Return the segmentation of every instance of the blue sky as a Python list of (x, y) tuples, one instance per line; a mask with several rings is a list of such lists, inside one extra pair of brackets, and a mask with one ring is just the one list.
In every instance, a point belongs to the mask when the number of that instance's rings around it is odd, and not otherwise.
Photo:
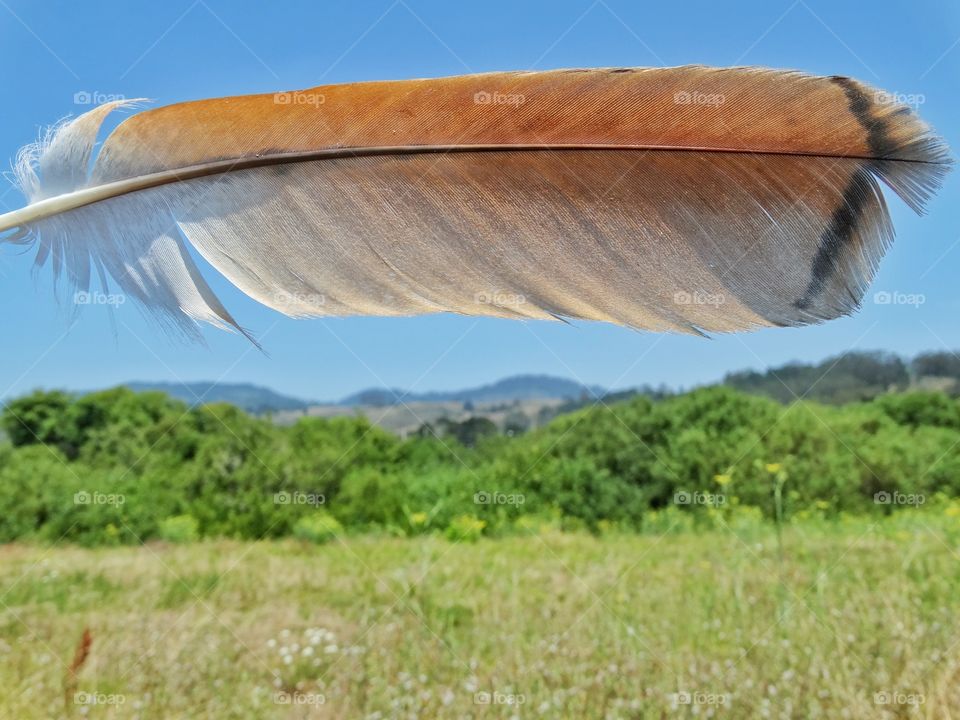
[[(206, 0), (51, 2), (0, 0), (0, 69), (5, 107), (0, 119), (0, 156), (10, 158), (45, 125), (87, 108), (74, 102), (78, 93), (150, 97), (160, 104), (212, 96), (297, 89), (323, 83), (576, 66), (761, 65), (853, 76), (893, 92), (917, 96), (921, 114), (956, 148), (960, 147), (960, 4), (946, 1), (843, 2), (805, 0), (645, 3), (614, 0), (442, 2), (437, 0), (339, 2)], [(647, 382), (686, 386), (717, 379), (728, 370), (818, 359), (853, 348), (891, 350), (909, 355), (926, 349), (960, 348), (957, 269), (960, 265), (960, 172), (954, 172), (920, 219), (895, 199), (890, 204), (898, 235), (858, 316), (814, 328), (769, 330), (708, 340), (646, 333), (595, 323), (562, 324), (439, 316), (404, 319), (363, 318), (292, 321), (256, 304), (205, 267), (213, 286), (237, 318), (260, 337), (269, 355), (258, 353), (241, 337), (209, 329), (206, 347), (178, 344), (147, 322), (131, 304), (118, 308), (115, 330), (104, 307), (87, 308), (72, 325), (67, 311), (56, 304), (48, 271), (31, 277), (32, 253), (0, 246), (0, 307), (4, 308), (4, 343), (0, 358), (0, 397), (17, 395), (36, 387), (99, 388), (134, 379), (251, 381), (306, 398), (335, 399), (364, 386), (387, 385), (424, 390), (463, 387), (522, 372), (552, 373), (618, 389)], [(879, 291), (923, 295), (921, 305), (878, 305), (870, 300)], [(15, 210), (23, 199), (3, 183), (0, 209)]]

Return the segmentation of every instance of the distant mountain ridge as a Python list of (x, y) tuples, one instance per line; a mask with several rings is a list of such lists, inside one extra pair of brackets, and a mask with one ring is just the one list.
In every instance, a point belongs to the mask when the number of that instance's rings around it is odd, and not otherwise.
[(181, 383), (140, 381), (125, 383), (126, 387), (137, 392), (160, 391), (191, 405), (219, 402), (231, 403), (250, 413), (261, 414), (270, 412), (299, 411), (320, 405), (388, 407), (402, 403), (421, 402), (502, 403), (541, 398), (569, 400), (602, 396), (606, 391), (598, 386), (586, 386), (571, 380), (547, 375), (516, 375), (484, 386), (452, 391), (433, 391), (417, 393), (399, 389), (371, 388), (354, 393), (337, 402), (325, 403), (292, 397), (252, 383), (227, 383), (199, 382)]
[(388, 406), (405, 402), (457, 402), (490, 403), (546, 398), (573, 400), (583, 397), (603, 396), (606, 390), (599, 386), (586, 386), (572, 380), (546, 375), (516, 375), (487, 385), (455, 391), (434, 391), (418, 393), (395, 389), (371, 388), (350, 395), (340, 401), (339, 405), (350, 406), (364, 405), (373, 406)]
[(215, 383), (207, 381), (181, 383), (136, 381), (123, 384), (135, 392), (159, 391), (167, 394), (192, 406), (220, 402), (230, 403), (250, 413), (257, 414), (279, 411), (304, 410), (316, 403), (281, 394), (268, 388), (250, 383)]
[[(400, 389), (370, 388), (349, 395), (338, 402), (319, 402), (288, 396), (251, 383), (192, 382), (184, 384), (164, 382), (132, 382), (125, 385), (135, 391), (162, 391), (191, 405), (226, 401), (254, 414), (309, 411), (320, 406), (348, 413), (363, 407), (390, 407), (413, 403), (470, 403), (476, 405), (506, 404), (534, 400), (559, 400), (557, 412), (568, 412), (603, 398), (605, 402), (612, 402), (639, 393), (661, 398), (674, 392), (665, 387), (655, 389), (648, 386), (620, 391), (610, 396), (601, 386), (587, 386), (572, 380), (548, 375), (525, 374), (508, 377), (493, 383), (471, 388), (448, 391), (411, 392)], [(718, 383), (748, 393), (766, 396), (787, 404), (799, 398), (833, 404), (867, 400), (887, 392), (914, 389), (938, 390), (960, 397), (960, 354), (949, 351), (926, 352), (907, 360), (893, 353), (878, 351), (856, 351), (814, 363), (794, 362), (760, 371), (751, 370), (729, 373)]]

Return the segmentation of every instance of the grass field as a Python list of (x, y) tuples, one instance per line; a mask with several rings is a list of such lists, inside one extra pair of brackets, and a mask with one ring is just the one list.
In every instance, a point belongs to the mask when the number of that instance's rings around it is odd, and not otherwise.
[[(0, 706), (4, 718), (111, 717), (173, 718), (662, 718), (666, 717), (807, 718), (960, 717), (960, 545), (949, 524), (930, 525), (917, 515), (912, 521), (793, 525), (784, 530), (782, 554), (772, 528), (652, 536), (547, 534), (457, 544), (441, 539), (354, 538), (319, 547), (288, 543), (208, 543), (94, 550), (16, 546), (0, 547)], [(68, 671), (86, 627), (93, 644), (74, 674)]]

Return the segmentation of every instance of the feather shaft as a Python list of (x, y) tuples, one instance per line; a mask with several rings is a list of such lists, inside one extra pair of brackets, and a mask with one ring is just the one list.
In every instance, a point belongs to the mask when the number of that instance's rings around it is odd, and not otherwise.
[[(408, 146), (332, 149), (295, 153), (267, 154), (252, 158), (240, 158), (163, 171), (89, 187), (37, 201), (17, 210), (0, 214), (0, 233), (64, 212), (117, 196), (167, 184), (215, 174), (265, 166), (327, 159), (364, 157), (368, 156), (471, 152), (504, 152), (589, 150), (638, 151), (687, 151), (691, 152), (756, 153), (737, 148), (687, 146), (683, 147), (618, 145), (573, 145), (516, 144), (510, 145)], [(839, 157), (856, 160), (872, 159), (865, 155), (823, 155), (814, 153), (778, 151), (761, 154), (815, 157)], [(891, 162), (914, 162), (929, 164), (939, 164), (932, 161), (891, 160)]]

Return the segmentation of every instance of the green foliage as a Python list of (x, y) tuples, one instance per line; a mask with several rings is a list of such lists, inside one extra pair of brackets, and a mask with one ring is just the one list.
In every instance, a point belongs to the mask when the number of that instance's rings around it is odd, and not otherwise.
[(13, 450), (5, 449), (0, 458), (0, 542), (7, 542), (23, 538), (37, 537), (45, 526), (53, 522), (67, 502), (72, 502), (69, 492), (72, 478), (70, 469), (60, 451), (52, 448), (37, 445)]
[(343, 531), (341, 524), (333, 517), (326, 513), (320, 512), (315, 514), (301, 517), (295, 524), (293, 528), (293, 536), (300, 540), (317, 544), (322, 544), (336, 539)]
[[(37, 392), (7, 404), (0, 422), (10, 441), (0, 444), (0, 542), (30, 540), (100, 545), (141, 542), (157, 537), (180, 543), (198, 537), (267, 538), (297, 536), (315, 543), (327, 540), (342, 529), (402, 535), (441, 534), (467, 540), (480, 536), (580, 528), (596, 533), (753, 525), (776, 515), (775, 487), (782, 476), (780, 504), (784, 519), (895, 513), (903, 504), (877, 500), (888, 495), (955, 498), (960, 495), (960, 401), (938, 392), (888, 393), (870, 401), (831, 407), (805, 401), (786, 405), (724, 386), (657, 398), (639, 393), (617, 403), (594, 404), (561, 416), (544, 427), (507, 437), (493, 434), (481, 422), (463, 423), (440, 438), (431, 433), (402, 440), (359, 418), (306, 418), (286, 428), (220, 403), (192, 409), (164, 395), (117, 389), (77, 398), (58, 392)], [(892, 379), (900, 370), (879, 357), (856, 371), (877, 384)]]
[(878, 399), (875, 404), (899, 425), (905, 425), (915, 428), (923, 426), (934, 426), (960, 430), (960, 402), (941, 393), (931, 392), (916, 392), (902, 395), (889, 395)]
[(461, 515), (454, 518), (446, 528), (445, 535), (449, 540), (457, 542), (476, 542), (481, 537), (486, 526), (486, 522), (471, 515)]
[[(417, 432), (418, 436), (425, 437), (449, 438), (466, 447), (475, 447), (485, 438), (497, 435), (497, 426), (488, 418), (480, 416), (474, 416), (462, 421), (454, 421), (444, 418), (438, 420), (436, 426), (425, 424)], [(515, 430), (515, 426), (510, 426)]]
[(54, 447), (67, 454), (75, 457), (78, 441), (73, 406), (70, 396), (60, 391), (47, 392), (38, 390), (30, 395), (14, 400), (5, 406), (0, 424), (14, 446), (41, 444)]
[(189, 515), (179, 515), (167, 518), (160, 523), (158, 534), (160, 538), (169, 542), (180, 543), (195, 541), (199, 536), (199, 526), (197, 520)]

